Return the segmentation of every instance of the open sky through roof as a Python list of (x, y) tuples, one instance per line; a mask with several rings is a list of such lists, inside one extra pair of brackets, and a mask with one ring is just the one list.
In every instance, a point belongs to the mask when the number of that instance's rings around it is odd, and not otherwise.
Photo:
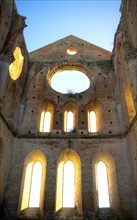
[(27, 26), (24, 31), (24, 34), (28, 50), (30, 52), (44, 46), (54, 42), (71, 34), (76, 36), (91, 43), (101, 47), (107, 50), (112, 51), (113, 47), (114, 37), (115, 32), (116, 32), (120, 17), (119, 9), (120, 9), (121, 0), (80, 0), (60, 0), (51, 1), (45, 0), (15, 0), (18, 12), (22, 15), (27, 17), (26, 22)]

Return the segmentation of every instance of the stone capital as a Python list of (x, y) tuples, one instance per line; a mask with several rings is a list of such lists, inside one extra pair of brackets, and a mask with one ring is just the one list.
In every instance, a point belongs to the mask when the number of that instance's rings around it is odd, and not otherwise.
[(9, 64), (10, 65), (15, 59), (12, 52), (6, 52), (8, 53), (4, 53), (0, 54), (0, 60), (8, 62)]

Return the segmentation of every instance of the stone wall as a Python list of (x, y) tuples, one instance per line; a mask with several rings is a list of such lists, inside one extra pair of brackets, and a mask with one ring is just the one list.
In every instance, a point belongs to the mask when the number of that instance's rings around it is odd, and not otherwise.
[[(136, 115), (137, 101), (137, 80), (136, 76), (137, 68), (137, 29), (137, 5), (136, 0), (123, 0), (121, 7), (121, 20), (115, 35), (115, 43), (113, 53), (107, 51), (71, 35), (67, 37), (35, 51), (28, 55), (23, 35), (23, 29), (25, 26), (25, 17), (18, 15), (13, 1), (1, 1), (0, 6), (0, 29), (2, 30), (0, 34), (1, 39), (0, 46), (0, 119), (0, 193), (1, 215), (3, 220), (8, 219), (24, 219), (28, 218), (33, 219), (67, 219), (67, 215), (65, 210), (57, 210), (57, 188), (59, 187), (57, 183), (60, 163), (64, 164), (68, 159), (74, 163), (76, 170), (75, 180), (76, 182), (75, 205), (75, 212), (71, 210), (67, 211), (73, 215), (69, 219), (85, 220), (109, 219), (137, 220), (137, 141), (136, 137), (137, 129)], [(90, 80), (90, 87), (84, 92), (77, 94), (62, 94), (53, 90), (50, 85), (50, 81), (53, 75), (59, 70), (63, 70), (67, 68), (80, 70), (85, 73)], [(26, 207), (25, 210), (21, 210), (24, 183), (26, 170), (29, 163), (40, 160), (44, 168), (42, 182), (41, 199), (39, 208), (32, 208)], [(110, 201), (110, 209), (98, 209), (98, 198), (96, 172), (96, 166), (99, 161), (103, 161), (106, 165), (108, 174)], [(14, 50), (19, 47), (24, 58), (21, 74), (17, 80), (13, 80), (9, 72), (9, 65), (14, 62)], [(40, 124), (41, 112), (45, 110), (46, 106), (52, 112), (52, 123), (50, 132), (40, 132)], [(75, 114), (74, 130), (71, 132), (64, 132), (64, 112), (69, 109), (73, 109)], [(91, 133), (88, 130), (88, 111), (95, 111), (97, 118), (97, 133)], [(66, 50), (71, 47), (76, 48), (78, 53), (74, 56), (66, 54)], [(64, 170), (62, 164), (60, 169)], [(133, 108), (130, 107), (133, 101)], [(61, 205), (61, 199), (58, 204)]]
[(6, 190), (7, 181), (9, 170), (11, 157), (12, 151), (12, 147), (13, 135), (2, 120), (0, 120), (0, 176), (1, 180), (0, 183), (0, 204), (2, 204), (4, 198), (5, 188)]
[[(136, 100), (137, 94), (137, 75), (136, 77), (137, 69), (137, 31), (135, 27), (137, 26), (137, 2), (132, 0), (133, 1), (126, 1), (126, 0), (122, 2), (121, 8), (121, 12), (122, 14), (120, 23), (115, 38), (114, 57), (116, 74), (118, 79), (118, 84), (119, 90), (121, 94), (121, 102), (123, 105), (124, 99), (124, 89), (125, 85), (128, 82), (132, 95), (135, 108), (136, 110), (137, 108), (137, 98)], [(125, 122), (127, 130), (128, 153), (129, 155), (129, 167), (131, 167), (131, 171), (129, 173), (131, 181), (132, 188), (132, 192), (134, 215), (135, 220), (137, 216), (136, 210), (137, 210), (136, 204), (137, 195), (136, 197), (137, 181), (137, 168), (136, 170), (137, 164), (136, 158), (137, 156), (137, 144), (136, 137), (135, 133), (137, 132), (136, 127), (137, 122), (136, 121), (136, 115), (135, 118), (130, 119), (132, 118), (128, 117), (127, 119), (125, 116), (126, 121)], [(125, 112), (127, 108), (123, 109), (124, 116), (127, 115), (129, 114)], [(123, 106), (124, 107), (125, 103)]]
[[(99, 140), (94, 138), (90, 140), (81, 139), (77, 139), (71, 138), (72, 145), (71, 149), (79, 155), (81, 163), (82, 175), (82, 186), (81, 190), (82, 196), (82, 209), (85, 213), (86, 211), (95, 212), (98, 208), (96, 185), (95, 169), (97, 153), (100, 160), (105, 161), (110, 169), (114, 169), (109, 178), (111, 185), (113, 183), (111, 196), (112, 207), (118, 214), (123, 216), (123, 219), (129, 219), (129, 214), (131, 211), (131, 205), (129, 206), (131, 199), (132, 201), (131, 193), (131, 189), (130, 180), (126, 171), (129, 170), (127, 158), (127, 143), (121, 143), (121, 139), (115, 139), (115, 143), (113, 138), (108, 140), (104, 139)], [(11, 216), (12, 211), (15, 215), (18, 206), (18, 210), (20, 210), (20, 206), (19, 201), (23, 171), (24, 163), (26, 158), (29, 154), (35, 150), (39, 150), (44, 153), (47, 163), (45, 189), (44, 206), (44, 210), (46, 213), (49, 211), (55, 212), (56, 191), (57, 167), (57, 162), (62, 152), (68, 149), (68, 139), (40, 139), (36, 138), (35, 141), (32, 139), (21, 138), (21, 139), (14, 141), (14, 153), (12, 159), (11, 166), (6, 195), (6, 212), (9, 211)], [(111, 160), (115, 161), (114, 162), (113, 167), (111, 164)], [(113, 172), (116, 172), (115, 177)]]

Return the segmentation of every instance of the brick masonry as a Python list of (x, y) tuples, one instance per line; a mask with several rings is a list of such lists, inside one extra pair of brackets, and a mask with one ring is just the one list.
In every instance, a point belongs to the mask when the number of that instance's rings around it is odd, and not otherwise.
[[(5, 2), (0, 2), (0, 16), (1, 20), (0, 25), (0, 38), (2, 39), (0, 43), (0, 114), (0, 200), (2, 220), (23, 219), (86, 219), (90, 220), (95, 219), (112, 219), (137, 220), (137, 140), (136, 136), (137, 130), (136, 114), (129, 114), (129, 106), (130, 100), (126, 103), (126, 86), (128, 85), (131, 91), (135, 110), (137, 109), (137, 39), (137, 5), (136, 0), (123, 0), (121, 6), (121, 19), (115, 37), (114, 48), (112, 53), (76, 37), (72, 35), (46, 46), (28, 54), (22, 31), (25, 26), (25, 17), (18, 15), (14, 5), (14, 1), (11, 0), (9, 5)], [(32, 160), (36, 160), (40, 157), (44, 167), (40, 209), (32, 208), (21, 211), (21, 206), (25, 167), (27, 163)], [(67, 161), (68, 159), (72, 160), (75, 165), (76, 171), (75, 180), (76, 184), (75, 203), (75, 210), (64, 210), (56, 211), (57, 188), (57, 180), (58, 166), (61, 161)], [(56, 71), (65, 69), (75, 69), (83, 71), (90, 80), (90, 87), (84, 92), (77, 94), (64, 94), (54, 91), (50, 86), (49, 81)], [(110, 200), (111, 209), (107, 210), (98, 208), (98, 197), (96, 185), (96, 164), (101, 160), (107, 165)], [(18, 80), (13, 81), (10, 77), (8, 67), (13, 61), (13, 52), (17, 46), (21, 48), (22, 54), (25, 58), (22, 72)], [(51, 132), (45, 133), (39, 131), (41, 112), (45, 110), (46, 106), (51, 110), (52, 114)], [(75, 112), (74, 132), (64, 133), (64, 111), (71, 109)], [(88, 133), (88, 111), (95, 111), (97, 119), (97, 133)], [(77, 54), (73, 56), (67, 55), (66, 50), (72, 47), (77, 49)], [(11, 38), (13, 41), (11, 45)]]

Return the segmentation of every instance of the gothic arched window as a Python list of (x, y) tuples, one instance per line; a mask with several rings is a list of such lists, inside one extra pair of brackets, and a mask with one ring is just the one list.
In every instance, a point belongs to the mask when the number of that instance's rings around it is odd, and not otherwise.
[(81, 214), (82, 212), (82, 202), (81, 197), (82, 199), (81, 192), (82, 183), (81, 178), (81, 162), (79, 157), (77, 153), (71, 149), (69, 148), (66, 149), (66, 150), (62, 152), (58, 160), (57, 167), (57, 176), (56, 195), (56, 212), (64, 207), (72, 208), (76, 207), (77, 211), (78, 209)]
[(73, 112), (69, 111), (65, 111), (64, 118), (64, 123), (65, 121), (64, 126), (65, 133), (66, 132), (71, 132), (74, 128), (74, 116)]
[(97, 165), (96, 169), (97, 175), (97, 181), (98, 197), (98, 202), (99, 208), (109, 208), (110, 206), (109, 191), (108, 183), (107, 172), (107, 168), (105, 164), (101, 160)]
[(88, 128), (89, 132), (97, 132), (96, 123), (96, 113), (94, 111), (90, 111), (89, 113), (88, 111)]
[(51, 113), (47, 111), (48, 112), (43, 111), (41, 114), (40, 125), (40, 132), (50, 132), (51, 130)]
[(131, 86), (127, 83), (125, 86), (125, 97), (128, 113), (130, 122), (132, 119), (133, 121), (134, 116), (135, 118), (136, 112), (134, 102), (132, 94), (130, 87)]
[(42, 165), (40, 161), (38, 161), (34, 163), (32, 162), (29, 163), (26, 169), (25, 176), (24, 186), (23, 190), (23, 194), (21, 206), (21, 210), (22, 210), (29, 207), (40, 207), (40, 196), (42, 180)]
[(73, 204), (75, 204), (74, 199), (74, 173), (75, 175), (74, 170), (75, 172), (74, 168), (74, 164), (69, 160), (64, 164), (64, 169), (63, 184), (63, 207), (72, 207), (76, 206)]

